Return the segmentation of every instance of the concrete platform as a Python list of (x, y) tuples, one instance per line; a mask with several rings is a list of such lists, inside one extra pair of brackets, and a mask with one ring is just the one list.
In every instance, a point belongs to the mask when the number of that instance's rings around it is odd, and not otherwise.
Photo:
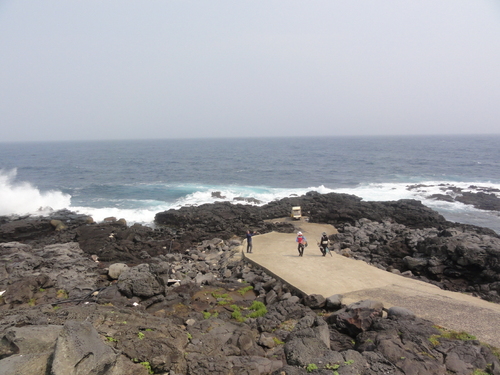
[(305, 294), (320, 294), (326, 297), (336, 294), (343, 294), (343, 303), (348, 304), (366, 299), (380, 300), (386, 308), (397, 306), (408, 308), (420, 317), (430, 320), (441, 326), (458, 331), (465, 331), (475, 336), (482, 341), (500, 348), (500, 305), (492, 303), (461, 293), (445, 291), (433, 285), (394, 274), (369, 265), (365, 262), (348, 258), (334, 253), (323, 257), (317, 245), (323, 231), (330, 235), (336, 233), (336, 229), (330, 225), (314, 224), (304, 221), (294, 222), (296, 229), (302, 231), (309, 243), (303, 257), (299, 257), (295, 240), (297, 234), (270, 233), (253, 237), (253, 252), (245, 255), (248, 260), (260, 266)]

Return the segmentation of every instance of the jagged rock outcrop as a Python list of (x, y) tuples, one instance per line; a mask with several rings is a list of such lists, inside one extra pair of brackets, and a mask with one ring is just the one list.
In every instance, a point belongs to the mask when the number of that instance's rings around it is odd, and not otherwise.
[[(366, 203), (353, 196), (308, 194), (304, 197), (291, 198), (260, 207), (220, 204), (161, 215), (170, 227), (159, 230), (112, 221), (100, 224), (59, 221), (67, 228), (52, 226), (51, 232), (20, 232), (0, 242), (0, 365), (0, 375), (23, 374), (95, 373), (104, 375), (161, 374), (263, 374), (383, 374), (469, 374), (475, 371), (500, 375), (500, 362), (489, 347), (467, 334), (447, 331), (415, 316), (412, 312), (395, 306), (387, 310), (378, 301), (362, 301), (348, 306), (342, 305), (342, 296), (296, 295), (289, 286), (240, 259), (241, 243), (239, 237), (248, 229), (289, 231), (289, 225), (262, 221), (288, 215), (290, 205), (301, 205), (311, 220), (337, 224), (340, 232), (334, 239), (336, 252), (349, 249), (351, 255), (393, 272), (408, 272), (444, 287), (467, 288), (491, 297), (498, 293), (498, 236), (487, 230), (469, 226), (454, 225), (415, 201)], [(122, 262), (117, 273), (107, 266)]]
[(304, 214), (308, 216), (311, 222), (323, 222), (335, 225), (346, 222), (353, 224), (361, 218), (366, 218), (376, 221), (381, 221), (391, 218), (394, 222), (403, 224), (413, 228), (437, 227), (448, 223), (441, 215), (414, 200), (401, 200), (393, 202), (364, 202), (356, 196), (344, 194), (322, 194), (311, 192), (301, 197), (287, 198), (272, 202), (261, 207), (220, 202), (192, 207), (184, 207), (177, 210), (172, 209), (155, 215), (155, 222), (177, 231), (183, 240), (199, 241), (207, 238), (216, 233), (224, 240), (234, 235), (242, 235), (248, 228), (257, 229), (262, 233), (272, 230), (287, 232), (293, 232), (292, 228), (283, 223), (275, 223), (276, 228), (270, 223), (264, 223), (264, 220), (288, 216), (292, 206), (301, 206)]
[(380, 223), (361, 218), (353, 225), (345, 224), (338, 227), (339, 232), (334, 238), (334, 249), (340, 253), (344, 248), (348, 248), (354, 258), (366, 261), (388, 271), (397, 270), (402, 273), (411, 271), (411, 275), (449, 290), (467, 292), (471, 292), (484, 299), (500, 303), (500, 238), (494, 233), (466, 226), (451, 227), (444, 229), (429, 228), (421, 229), (412, 229), (388, 220)]

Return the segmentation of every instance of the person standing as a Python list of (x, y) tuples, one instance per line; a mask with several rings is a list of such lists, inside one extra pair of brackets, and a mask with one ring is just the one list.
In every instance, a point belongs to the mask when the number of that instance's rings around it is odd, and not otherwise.
[(247, 244), (247, 248), (246, 252), (248, 253), (252, 253), (253, 244), (252, 241), (252, 237), (258, 233), (253, 231), (247, 230), (246, 236)]
[(305, 236), (303, 236), (302, 232), (299, 231), (297, 234), (296, 242), (298, 243), (298, 248), (299, 256), (302, 257), (303, 255), (304, 249), (307, 243)]
[(320, 251), (322, 252), (323, 256), (326, 256), (328, 249), (329, 240), (327, 235), (325, 231), (324, 233), (323, 231), (322, 236), (319, 242)]

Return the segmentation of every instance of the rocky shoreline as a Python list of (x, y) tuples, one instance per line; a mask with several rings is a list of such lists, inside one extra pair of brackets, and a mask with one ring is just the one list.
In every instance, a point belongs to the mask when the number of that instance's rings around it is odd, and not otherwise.
[(363, 301), (347, 306), (342, 303), (342, 296), (296, 295), (292, 288), (241, 258), (241, 240), (246, 230), (293, 232), (293, 226), (274, 219), (287, 216), (291, 206), (300, 205), (311, 222), (334, 224), (340, 232), (333, 239), (336, 252), (363, 260), (385, 270), (421, 279), (447, 289), (471, 293), (492, 302), (500, 302), (500, 237), (490, 229), (452, 223), (417, 201), (367, 202), (350, 195), (309, 193), (301, 197), (288, 198), (259, 207), (224, 202), (157, 213), (155, 229), (111, 218), (104, 223), (93, 223), (90, 218), (62, 210), (47, 218), (0, 218), (0, 374), (277, 374), (500, 374), (499, 351), (462, 332), (451, 332), (414, 316), (411, 311), (395, 307), (386, 310), (378, 301)]
[(460, 188), (450, 184), (430, 185), (419, 184), (415, 185), (411, 185), (406, 188), (409, 190), (415, 190), (426, 194), (427, 188), (439, 187), (442, 193), (427, 195), (428, 198), (450, 202), (459, 202), (467, 205), (471, 205), (475, 208), (482, 210), (496, 211), (500, 211), (500, 199), (497, 195), (500, 191), (499, 189), (471, 185), (466, 189)]

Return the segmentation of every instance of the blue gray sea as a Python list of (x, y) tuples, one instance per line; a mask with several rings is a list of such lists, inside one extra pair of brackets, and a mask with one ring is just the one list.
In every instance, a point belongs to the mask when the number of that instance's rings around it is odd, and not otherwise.
[[(279, 138), (152, 140), (0, 143), (0, 215), (46, 214), (52, 210), (65, 208), (92, 216), (97, 222), (109, 216), (126, 219), (128, 223), (152, 225), (155, 213), (169, 209), (218, 201), (211, 192), (218, 192), (228, 200), (238, 197), (256, 198), (264, 204), (273, 200), (305, 193), (309, 191), (346, 193), (356, 195), (367, 201), (383, 201), (413, 198), (438, 211), (449, 220), (488, 227), (500, 233), (500, 212), (482, 211), (460, 203), (439, 201), (429, 198), (433, 193), (454, 194), (450, 187), (458, 187), (468, 191), (475, 191), (470, 186), (500, 189), (500, 135), (478, 136), (448, 136), (309, 137)], [(415, 189), (407, 188), (416, 184), (426, 185)]]

